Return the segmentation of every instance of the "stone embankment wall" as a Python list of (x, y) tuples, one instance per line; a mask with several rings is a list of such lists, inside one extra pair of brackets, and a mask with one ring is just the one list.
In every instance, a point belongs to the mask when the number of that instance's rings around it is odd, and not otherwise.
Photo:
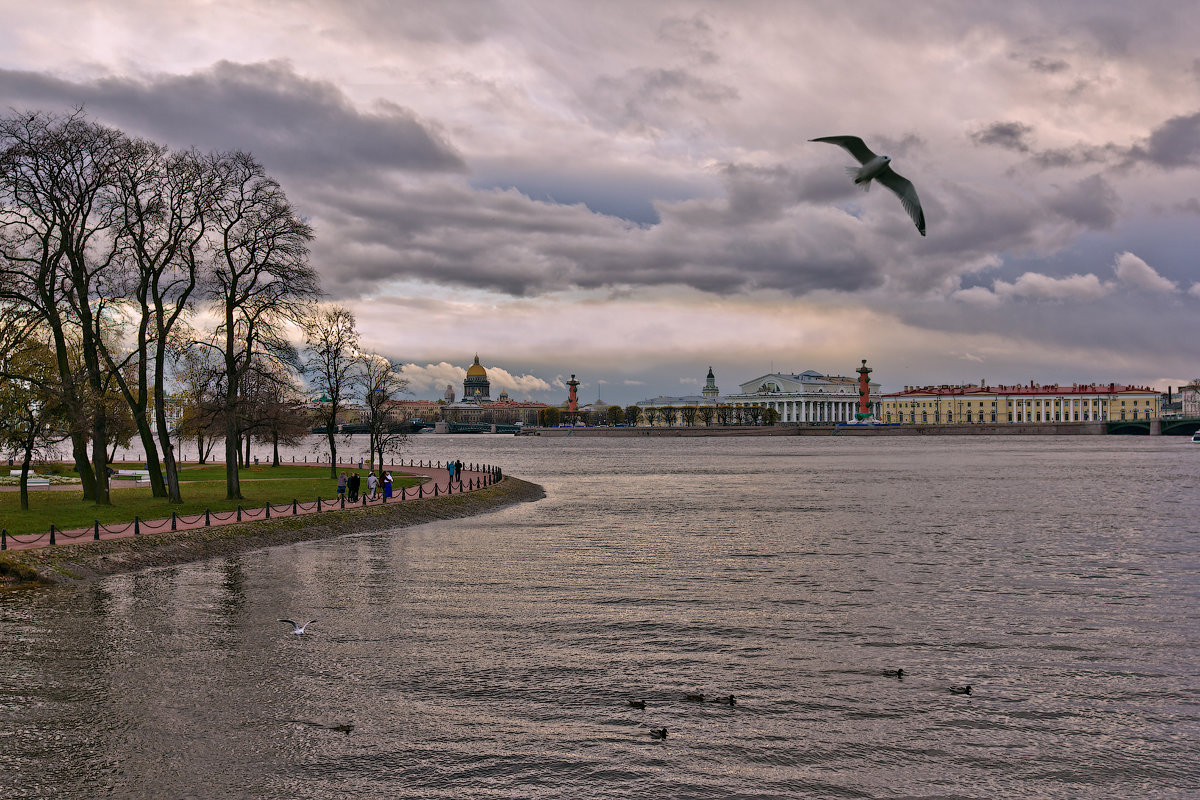
[(521, 502), (535, 501), (546, 497), (541, 486), (506, 476), (497, 484), (479, 490), (413, 502), (388, 504), (321, 514), (280, 517), (271, 520), (209, 527), (186, 532), (154, 534), (30, 550), (7, 551), (0, 556), (0, 583), (70, 583), (146, 568), (186, 563), (227, 554), (347, 534), (400, 528), (440, 520), (471, 516)]
[(1106, 433), (1104, 422), (1082, 423), (1015, 423), (933, 424), (907, 424), (897, 426), (805, 425), (783, 424), (769, 426), (653, 427), (539, 428), (526, 429), (522, 435), (550, 436), (654, 437), (755, 436), (890, 436), (965, 435), (1101, 435)]

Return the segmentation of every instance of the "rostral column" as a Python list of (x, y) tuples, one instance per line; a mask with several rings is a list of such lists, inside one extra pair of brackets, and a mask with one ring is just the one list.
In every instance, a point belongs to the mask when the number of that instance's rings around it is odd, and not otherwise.
[(866, 420), (873, 416), (870, 411), (869, 388), (869, 375), (873, 370), (866, 366), (866, 360), (864, 359), (861, 367), (856, 370), (859, 376), (858, 384), (859, 386), (859, 394), (858, 411), (855, 415), (856, 420)]
[(574, 413), (578, 413), (578, 407), (577, 388), (580, 382), (577, 381), (572, 373), (571, 380), (567, 382), (569, 388), (568, 407), (568, 411)]

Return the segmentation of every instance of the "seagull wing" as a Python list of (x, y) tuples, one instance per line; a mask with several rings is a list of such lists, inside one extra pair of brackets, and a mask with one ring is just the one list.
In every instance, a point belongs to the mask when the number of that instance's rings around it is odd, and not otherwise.
[(911, 218), (922, 236), (926, 236), (926, 226), (922, 208), (914, 185), (908, 180), (896, 173), (890, 166), (886, 166), (874, 179), (881, 183), (897, 195), (900, 199), (904, 208)]
[(295, 621), (288, 619), (278, 619), (278, 621), (288, 623), (292, 625), (294, 629), (298, 629), (300, 627)]
[(854, 136), (830, 136), (811, 139), (810, 141), (833, 144), (841, 147), (848, 151), (861, 164), (865, 164), (877, 156), (865, 144), (861, 138)]
[(314, 623), (318, 620), (313, 619), (305, 623), (302, 629), (306, 629), (309, 625)]

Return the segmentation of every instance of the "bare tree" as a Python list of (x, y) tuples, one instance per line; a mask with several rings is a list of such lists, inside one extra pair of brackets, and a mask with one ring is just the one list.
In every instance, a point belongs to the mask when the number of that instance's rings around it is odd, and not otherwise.
[(276, 375), (262, 375), (255, 373), (244, 392), (250, 412), (246, 417), (250, 422), (246, 430), (247, 445), (250, 438), (272, 446), (272, 466), (280, 466), (279, 445), (298, 446), (311, 430), (312, 414), (304, 406), (303, 398), (292, 379), (292, 374), (277, 369)]
[[(215, 202), (216, 174), (211, 162), (192, 151), (172, 154), (159, 145), (140, 140), (131, 143), (129, 157), (116, 174), (116, 200), (118, 259), (121, 275), (119, 303), (137, 328), (124, 353), (106, 347), (103, 353), (130, 408), (146, 454), (146, 463), (154, 496), (168, 496), (171, 503), (182, 503), (167, 411), (167, 364), (174, 340), (190, 309), (204, 250), (206, 227)], [(158, 442), (162, 447), (162, 460), (166, 468), (165, 484), (158, 452)], [(150, 419), (150, 408), (154, 414), (153, 426)]]
[(298, 217), (280, 186), (253, 157), (243, 152), (217, 158), (214, 162), (221, 182), (214, 220), (215, 253), (207, 277), (209, 294), (220, 322), (210, 345), (220, 350), (225, 363), (226, 473), (227, 499), (241, 499), (238, 465), (240, 388), (247, 374), (261, 362), (285, 363), (295, 355), (285, 336), (285, 325), (305, 318), (308, 304), (320, 294), (316, 275), (308, 263), (308, 244), (312, 238), (312, 228)]
[(694, 406), (686, 406), (680, 410), (680, 416), (683, 425), (691, 427), (695, 425), (698, 409)]
[(330, 455), (330, 478), (337, 478), (337, 452), (336, 441), (339, 416), (346, 410), (346, 400), (354, 377), (361, 364), (359, 357), (359, 338), (353, 313), (344, 306), (330, 305), (319, 309), (304, 322), (306, 347), (301, 360), (302, 373), (310, 380), (314, 390), (321, 392), (320, 421), (325, 429)]
[[(65, 402), (72, 410), (72, 450), (83, 487), (84, 500), (106, 505), (110, 503), (107, 473), (106, 420), (102, 400), (109, 371), (103, 363), (100, 341), (104, 329), (107, 270), (114, 256), (112, 231), (114, 224), (112, 188), (115, 174), (129, 154), (129, 141), (121, 132), (88, 121), (80, 109), (66, 117), (24, 112), (0, 119), (0, 298), (35, 310), (49, 326)], [(84, 367), (82, 378), (72, 367), (72, 355), (77, 354)]]
[(224, 383), (222, 369), (223, 361), (217, 351), (200, 347), (194, 347), (177, 352), (172, 360), (174, 378), (179, 387), (178, 396), (181, 405), (177, 425), (177, 435), (196, 439), (199, 464), (206, 463), (216, 442), (223, 439), (225, 427), (223, 412)]
[(705, 406), (699, 407), (698, 414), (700, 419), (706, 427), (712, 424), (715, 414), (715, 409), (711, 406)]
[(398, 395), (407, 389), (407, 380), (402, 377), (400, 364), (378, 355), (369, 354), (361, 356), (356, 378), (364, 406), (363, 423), (367, 426), (369, 438), (369, 453), (370, 469), (375, 470), (375, 459), (378, 455), (378, 469), (383, 470), (383, 457), (385, 453), (397, 451), (406, 438), (401, 424), (391, 418), (390, 411)]

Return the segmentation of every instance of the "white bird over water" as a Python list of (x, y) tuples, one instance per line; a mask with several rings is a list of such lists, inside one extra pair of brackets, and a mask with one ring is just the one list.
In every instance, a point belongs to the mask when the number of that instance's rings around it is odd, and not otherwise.
[(302, 635), (306, 633), (306, 628), (317, 620), (311, 620), (301, 625), (294, 621), (289, 619), (280, 619), (277, 621), (288, 623), (293, 626), (293, 633), (296, 635)]
[(890, 156), (876, 154), (868, 148), (861, 138), (854, 136), (830, 136), (811, 139), (810, 141), (834, 144), (844, 148), (860, 163), (861, 167), (847, 167), (847, 172), (853, 176), (854, 183), (869, 191), (871, 180), (877, 180), (897, 195), (922, 236), (926, 236), (926, 225), (921, 205), (915, 188), (911, 182), (898, 174), (890, 166)]

